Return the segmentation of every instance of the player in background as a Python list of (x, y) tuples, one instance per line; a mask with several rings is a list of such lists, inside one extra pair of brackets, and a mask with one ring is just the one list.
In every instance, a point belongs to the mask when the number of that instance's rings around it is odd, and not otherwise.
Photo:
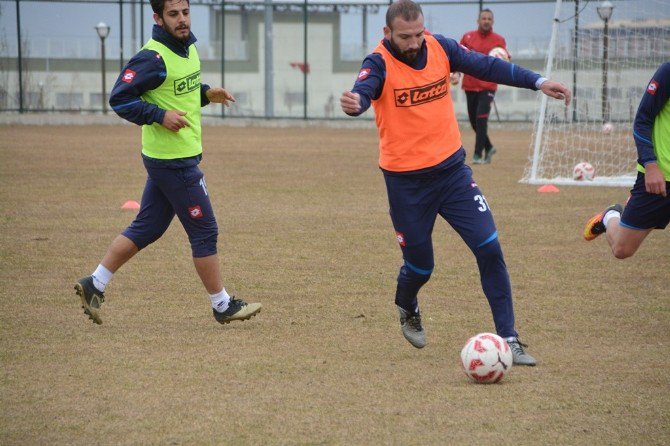
[(403, 336), (417, 349), (427, 345), (418, 303), (418, 291), (429, 279), (434, 268), (432, 232), (437, 215), (443, 217), (458, 233), (474, 254), (479, 268), (482, 286), (493, 314), (496, 331), (512, 348), (515, 364), (536, 365), (536, 360), (524, 351), (516, 330), (510, 281), (494, 221), (489, 204), (473, 179), (471, 170), (465, 163), (465, 154), (451, 99), (449, 77), (451, 71), (459, 71), (494, 82), (537, 90), (569, 103), (570, 91), (562, 84), (548, 80), (531, 71), (498, 59), (467, 50), (455, 41), (438, 34), (424, 35), (424, 17), (420, 6), (410, 0), (400, 0), (388, 6), (384, 38), (364, 60), (353, 89), (342, 94), (340, 100), (342, 111), (356, 117), (373, 105), (380, 139), (380, 166), (385, 180), (390, 207), (390, 215), (404, 260), (398, 276), (395, 300), (399, 313)]
[(668, 194), (670, 187), (670, 62), (665, 62), (658, 69), (648, 84), (637, 111), (633, 127), (633, 135), (638, 153), (637, 164), (638, 175), (625, 208), (619, 204), (612, 205), (590, 219), (584, 228), (584, 238), (589, 241), (604, 233), (614, 256), (619, 259), (632, 257), (653, 229), (664, 229), (670, 221), (670, 198)]
[[(497, 152), (488, 135), (488, 121), (497, 88), (497, 83), (488, 81), (468, 74), (452, 73), (451, 78), (452, 84), (457, 84), (462, 76), (462, 88), (465, 92), (469, 119), (472, 128), (475, 132), (475, 145), (472, 163), (477, 164), (490, 163), (493, 155)], [(491, 9), (481, 9), (477, 20), (478, 30), (466, 32), (461, 39), (460, 44), (473, 51), (488, 55), (491, 50), (497, 47), (502, 48), (507, 52), (505, 39), (493, 31), (494, 18)]]
[(84, 311), (95, 323), (101, 324), (100, 311), (106, 286), (116, 271), (142, 249), (160, 238), (167, 229), (176, 214), (189, 237), (195, 268), (211, 300), (213, 314), (217, 321), (223, 324), (231, 321), (248, 319), (261, 310), (261, 304), (255, 303), (250, 304), (229, 296), (223, 285), (217, 252), (218, 228), (203, 174), (198, 165), (202, 159), (201, 118), (200, 108), (212, 102), (221, 103), (227, 106), (235, 99), (223, 88), (212, 88), (200, 82), (200, 61), (195, 44), (196, 39), (192, 32), (189, 0), (151, 0), (155, 23), (150, 40), (129, 62), (122, 71), (111, 93), (110, 105), (119, 116), (142, 127), (142, 159), (148, 174), (138, 214), (130, 226), (113, 240), (101, 262), (92, 274), (81, 279), (75, 285), (76, 292), (80, 296)]

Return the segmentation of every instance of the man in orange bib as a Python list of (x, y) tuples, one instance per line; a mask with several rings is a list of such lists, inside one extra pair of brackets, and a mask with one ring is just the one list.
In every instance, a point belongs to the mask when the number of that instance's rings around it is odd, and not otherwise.
[(434, 267), (432, 232), (437, 215), (442, 216), (458, 233), (475, 255), (480, 272), (482, 287), (492, 311), (496, 331), (511, 346), (515, 364), (536, 365), (536, 360), (525, 352), (516, 332), (510, 282), (496, 228), (488, 203), (472, 177), (471, 169), (465, 163), (465, 156), (451, 98), (449, 77), (451, 72), (463, 72), (492, 82), (542, 91), (549, 96), (569, 102), (571, 93), (564, 85), (543, 78), (538, 74), (505, 61), (467, 50), (455, 41), (438, 34), (426, 35), (421, 7), (410, 0), (399, 0), (387, 10), (384, 38), (363, 63), (353, 89), (343, 93), (340, 99), (341, 108), (347, 115), (358, 116), (373, 105), (380, 138), (380, 166), (384, 175), (390, 207), (390, 214), (404, 260), (398, 276), (395, 302), (398, 308), (403, 335), (417, 349), (427, 345), (417, 299), (419, 290), (429, 279)]

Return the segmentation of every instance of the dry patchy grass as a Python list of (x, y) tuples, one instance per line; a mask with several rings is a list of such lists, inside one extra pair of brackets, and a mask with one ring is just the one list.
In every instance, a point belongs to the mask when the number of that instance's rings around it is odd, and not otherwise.
[[(191, 262), (188, 242), (178, 222), (116, 275), (108, 290), (101, 327), (85, 319), (71, 285), (94, 269), (109, 243), (134, 217), (119, 207), (127, 199), (139, 200), (145, 177), (139, 154), (139, 130), (135, 127), (15, 127), (0, 127), (0, 261), (0, 444), (485, 444), (668, 444), (670, 440), (668, 357), (670, 352), (669, 231), (655, 231), (634, 259), (613, 260), (603, 239), (586, 244), (580, 237), (585, 219), (608, 203), (626, 198), (626, 189), (563, 187), (559, 194), (538, 194), (533, 186), (518, 184), (528, 152), (529, 132), (492, 130), (498, 151), (491, 166), (474, 166), (475, 176), (493, 208), (514, 287), (518, 329), (540, 362), (538, 368), (515, 368), (503, 384), (487, 386), (469, 384), (459, 367), (458, 354), (465, 340), (476, 332), (492, 330), (492, 321), (471, 253), (443, 221), (435, 225), (436, 271), (420, 295), (429, 345), (418, 352), (402, 338), (393, 301), (395, 279), (401, 258), (390, 223), (382, 177), (376, 166), (376, 136), (374, 130), (205, 128), (203, 167), (221, 228), (219, 246), (227, 289), (246, 300), (263, 302), (263, 312), (251, 321), (223, 326), (216, 324)], [(464, 130), (466, 147), (472, 147), (472, 131)]]

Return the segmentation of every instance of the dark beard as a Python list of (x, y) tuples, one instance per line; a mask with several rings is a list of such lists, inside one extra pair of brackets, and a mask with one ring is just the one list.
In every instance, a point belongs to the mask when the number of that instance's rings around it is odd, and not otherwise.
[(406, 52), (400, 50), (398, 46), (394, 43), (392, 39), (389, 39), (389, 43), (391, 47), (394, 51), (397, 58), (401, 61), (409, 65), (411, 65), (417, 57), (420, 51), (412, 52)]
[(187, 42), (190, 36), (190, 30), (189, 28), (189, 33), (184, 37), (183, 38), (178, 36), (177, 34), (177, 30), (176, 28), (167, 32), (175, 39), (183, 43)]

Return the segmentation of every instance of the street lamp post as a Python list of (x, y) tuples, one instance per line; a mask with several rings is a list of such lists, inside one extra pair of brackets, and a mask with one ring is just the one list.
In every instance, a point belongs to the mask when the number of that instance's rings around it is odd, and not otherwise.
[(106, 60), (105, 49), (105, 40), (108, 35), (110, 31), (110, 27), (103, 22), (99, 22), (94, 28), (95, 28), (100, 39), (101, 45), (101, 63), (102, 85), (102, 108), (103, 114), (107, 114), (106, 87), (105, 73), (106, 71), (105, 64)]
[(603, 37), (603, 75), (602, 98), (602, 116), (603, 122), (609, 122), (610, 118), (609, 114), (610, 114), (609, 106), (607, 98), (608, 94), (608, 48), (609, 44), (608, 27), (608, 23), (612, 15), (614, 7), (610, 1), (605, 0), (596, 8), (599, 16), (604, 22)]

